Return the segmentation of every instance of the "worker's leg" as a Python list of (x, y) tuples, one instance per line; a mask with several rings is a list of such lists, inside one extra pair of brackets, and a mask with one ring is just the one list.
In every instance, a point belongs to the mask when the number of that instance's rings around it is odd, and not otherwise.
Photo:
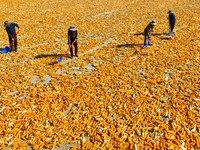
[(78, 45), (77, 40), (74, 44), (75, 50), (75, 56), (78, 57)]

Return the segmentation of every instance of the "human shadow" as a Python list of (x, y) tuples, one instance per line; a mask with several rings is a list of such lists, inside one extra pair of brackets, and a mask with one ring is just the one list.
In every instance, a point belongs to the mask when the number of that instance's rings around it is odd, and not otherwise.
[(161, 33), (155, 33), (151, 34), (154, 36), (160, 36), (167, 35), (167, 33), (165, 32)]
[(35, 55), (34, 59), (38, 59), (50, 57), (53, 58), (57, 59), (56, 60), (52, 59), (55, 60), (51, 62), (47, 65), (53, 65), (57, 64), (62, 61), (63, 57), (71, 58), (69, 54), (40, 54), (36, 56)]
[(164, 32), (162, 33), (154, 33), (153, 35), (158, 37), (159, 39), (164, 40), (170, 40), (171, 38), (171, 36), (167, 35), (169, 33)]
[(133, 35), (140, 36), (144, 36), (144, 33), (142, 32), (138, 32), (140, 33), (136, 33)]
[(40, 54), (38, 55), (37, 55), (33, 58), (37, 59), (50, 57), (53, 58), (57, 58), (62, 56), (65, 57), (69, 57), (69, 58), (71, 57), (67, 54), (62, 55), (64, 54)]
[(136, 44), (132, 43), (134, 44), (120, 44), (115, 47), (121, 48), (124, 47), (134, 48), (132, 47), (140, 47), (144, 44), (138, 44), (140, 43)]
[(171, 40), (171, 37), (160, 37), (161, 40)]
[[(152, 33), (152, 36), (160, 36), (167, 35), (167, 33), (165, 32), (161, 33)], [(138, 32), (140, 33), (136, 33), (133, 35), (140, 36), (144, 36), (144, 33), (142, 32)]]

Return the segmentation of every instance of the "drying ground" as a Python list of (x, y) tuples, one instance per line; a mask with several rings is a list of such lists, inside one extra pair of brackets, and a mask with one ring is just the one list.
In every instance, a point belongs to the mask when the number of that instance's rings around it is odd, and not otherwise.
[[(3, 48), (8, 45), (7, 35), (3, 25), (5, 19), (18, 23), (21, 29), (18, 35), (18, 52), (14, 52), (0, 55), (0, 149), (7, 149), (109, 149), (200, 149), (200, 65), (199, 61), (200, 43), (199, 39), (200, 35), (200, 9), (198, 1), (192, 0), (157, 0), (153, 1), (139, 0), (73, 0), (34, 0), (30, 1), (20, 0), (1, 0), (0, 20), (1, 24), (0, 41), (0, 47)], [(67, 31), (70, 24), (78, 27), (78, 37), (79, 57), (71, 60), (68, 53), (61, 62), (57, 62), (60, 57), (67, 52)], [(143, 30), (153, 18), (157, 21), (152, 41), (154, 45), (145, 49), (141, 49), (143, 42)], [(167, 11), (172, 8), (177, 15), (176, 34), (170, 38), (166, 36), (168, 29)]]

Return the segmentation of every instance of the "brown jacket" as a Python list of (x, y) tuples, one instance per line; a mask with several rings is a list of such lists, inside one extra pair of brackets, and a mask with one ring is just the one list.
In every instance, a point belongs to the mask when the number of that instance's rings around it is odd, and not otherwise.
[(145, 29), (144, 32), (145, 35), (151, 36), (151, 35), (153, 31), (154, 25), (153, 26), (151, 22), (150, 22)]

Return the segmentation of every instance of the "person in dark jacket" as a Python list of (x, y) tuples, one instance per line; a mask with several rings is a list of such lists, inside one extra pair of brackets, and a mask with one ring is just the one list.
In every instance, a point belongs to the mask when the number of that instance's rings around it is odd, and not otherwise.
[(12, 51), (17, 51), (17, 46), (18, 42), (17, 41), (17, 37), (15, 27), (19, 28), (17, 29), (20, 30), (20, 28), (18, 24), (11, 22), (5, 21), (4, 24), (4, 26), (7, 32), (9, 38), (9, 42), (11, 50)]
[(173, 33), (174, 35), (174, 30), (173, 32), (176, 21), (176, 17), (175, 13), (171, 10), (168, 11), (169, 17), (168, 15), (169, 25), (169, 31), (168, 35), (172, 34)]
[(78, 44), (77, 43), (78, 33), (77, 29), (73, 26), (70, 26), (68, 30), (68, 42), (70, 49), (71, 58), (73, 58), (73, 45), (75, 49), (75, 57), (78, 57)]
[(153, 30), (156, 24), (156, 21), (154, 20), (152, 20), (146, 27), (144, 31), (144, 48), (149, 47), (147, 46), (152, 45), (151, 40), (151, 36), (153, 32)]

